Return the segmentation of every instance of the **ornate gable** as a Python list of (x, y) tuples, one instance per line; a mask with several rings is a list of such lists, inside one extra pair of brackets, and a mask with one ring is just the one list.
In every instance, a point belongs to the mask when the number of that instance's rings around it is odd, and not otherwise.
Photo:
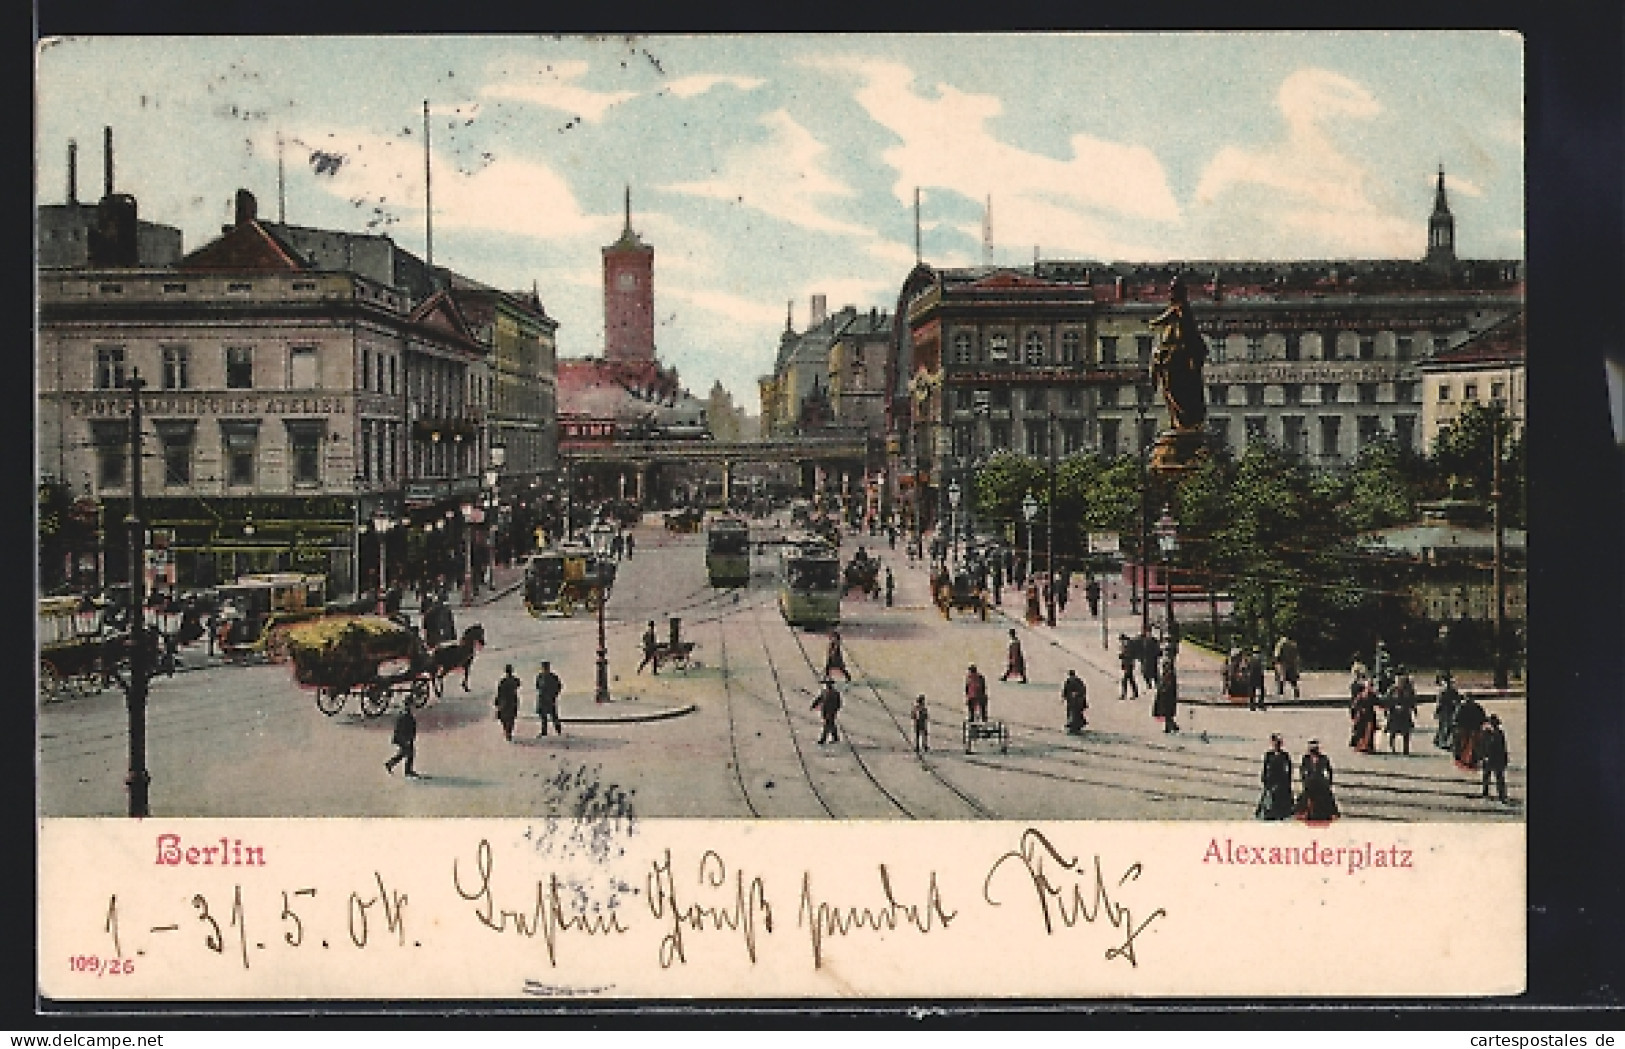
[(438, 334), (449, 336), (456, 340), (469, 343), (477, 342), (470, 326), (454, 299), (443, 290), (430, 295), (414, 310), (410, 318), (413, 323)]

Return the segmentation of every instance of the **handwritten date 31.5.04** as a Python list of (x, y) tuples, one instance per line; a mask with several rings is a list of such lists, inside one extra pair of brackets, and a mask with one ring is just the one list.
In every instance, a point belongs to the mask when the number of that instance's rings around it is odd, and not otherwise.
[(129, 905), (114, 894), (109, 897), (103, 928), (110, 940), (113, 956), (79, 955), (73, 957), (73, 971), (98, 975), (134, 973), (134, 959), (154, 952), (160, 943), (175, 942), (235, 960), (246, 970), (260, 952), (277, 949), (365, 949), (372, 945), (420, 947), (421, 942), (407, 938), (408, 894), (392, 888), (375, 872), (374, 885), (347, 893), (319, 893), (316, 887), (285, 889), (265, 895), (246, 895), (241, 884), (234, 885), (227, 899), (198, 893), (178, 899), (173, 910), (142, 915), (145, 921), (128, 913)]

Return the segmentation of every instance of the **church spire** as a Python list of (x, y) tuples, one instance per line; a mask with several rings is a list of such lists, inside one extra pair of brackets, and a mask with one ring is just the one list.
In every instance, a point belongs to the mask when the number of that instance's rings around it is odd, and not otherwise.
[(1428, 243), (1426, 261), (1432, 267), (1446, 268), (1455, 261), (1454, 238), (1454, 221), (1448, 205), (1444, 170), (1441, 162), (1438, 172), (1434, 207), (1428, 223)]
[(630, 200), (630, 185), (626, 184), (624, 194), (624, 208), (625, 218), (622, 237), (630, 239), (632, 235)]

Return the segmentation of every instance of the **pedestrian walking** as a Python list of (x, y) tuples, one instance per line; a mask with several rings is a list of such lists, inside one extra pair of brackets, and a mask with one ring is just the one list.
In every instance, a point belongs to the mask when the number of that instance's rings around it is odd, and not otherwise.
[(885, 603), (888, 608), (894, 606), (894, 579), (892, 571), (888, 564), (884, 569)]
[(919, 694), (916, 699), (911, 709), (911, 718), (914, 734), (914, 749), (917, 754), (929, 751), (928, 738), (929, 719), (925, 694)]
[(1304, 790), (1295, 803), (1295, 813), (1310, 823), (1326, 823), (1338, 816), (1339, 812), (1333, 791), (1334, 772), (1330, 760), (1320, 752), (1318, 741), (1313, 739), (1307, 742), (1308, 751), (1303, 757), (1300, 769), (1300, 777)]
[(1152, 715), (1163, 720), (1165, 733), (1175, 733), (1181, 730), (1176, 720), (1178, 696), (1177, 680), (1172, 656), (1170, 652), (1164, 655), (1155, 687)]
[(1260, 655), (1256, 649), (1249, 647), (1246, 652), (1245, 670), (1249, 709), (1265, 710), (1266, 695), (1264, 671)]
[(823, 727), (818, 743), (840, 742), (837, 720), (842, 703), (841, 695), (830, 678), (826, 677), (823, 683), (823, 689), (813, 702), (812, 709), (820, 711)]
[(560, 736), (564, 735), (558, 712), (558, 701), (562, 691), (562, 680), (552, 671), (549, 661), (542, 661), (534, 683), (536, 692), (536, 711), (540, 726), (539, 737), (545, 737), (548, 733), (548, 725), (550, 721)]
[(1069, 595), (1071, 573), (1070, 569), (1064, 569), (1059, 575), (1056, 596), (1060, 613), (1064, 615), (1067, 607)]
[(1139, 638), (1137, 652), (1142, 674), (1148, 687), (1154, 691), (1158, 684), (1159, 663), (1163, 654), (1162, 648), (1157, 639), (1149, 630), (1145, 630)]
[(1283, 748), (1283, 740), (1280, 734), (1272, 733), (1270, 737), (1271, 749), (1264, 755), (1261, 777), (1262, 793), (1255, 811), (1256, 819), (1277, 820), (1289, 818), (1293, 814), (1294, 804), (1292, 789), (1292, 764), (1290, 755)]
[(649, 619), (641, 639), (643, 658), (635, 672), (641, 673), (645, 667), (651, 667), (652, 674), (658, 675), (658, 641), (654, 621)]
[(968, 666), (965, 682), (965, 691), (967, 711), (967, 720), (987, 722), (988, 696), (986, 679), (979, 671), (974, 663)]
[(1393, 683), (1394, 677), (1394, 663), (1383, 641), (1379, 638), (1375, 644), (1375, 648), (1371, 671), (1376, 683), (1376, 689), (1379, 696), (1386, 696)]
[(1465, 769), (1476, 769), (1480, 764), (1479, 732), (1486, 720), (1486, 714), (1481, 704), (1468, 694), (1458, 705), (1454, 717), (1454, 758), (1457, 765)]
[(520, 686), (519, 680), (513, 673), (513, 665), (507, 665), (497, 688), (495, 703), (496, 718), (501, 724), (505, 740), (512, 742), (514, 725), (518, 714)]
[(1481, 797), (1488, 798), (1491, 778), (1495, 778), (1499, 800), (1504, 804), (1509, 802), (1506, 785), (1505, 772), (1508, 762), (1507, 742), (1498, 715), (1491, 714), (1479, 731), (1475, 748), (1482, 772), (1482, 788)]
[(1137, 647), (1127, 634), (1120, 634), (1119, 638), (1118, 655), (1121, 671), (1119, 700), (1128, 699), (1128, 692), (1132, 690), (1136, 701), (1140, 695), (1139, 687), (1134, 674)]
[(1375, 749), (1374, 741), (1378, 726), (1377, 709), (1377, 695), (1374, 682), (1366, 679), (1361, 690), (1352, 700), (1350, 706), (1351, 730), (1349, 745), (1358, 752), (1372, 754)]
[(852, 680), (844, 662), (844, 656), (840, 632), (832, 630), (826, 651), (826, 659), (823, 674), (824, 678), (832, 680), (832, 672), (838, 669), (848, 683)]
[(1099, 618), (1100, 604), (1102, 593), (1101, 585), (1097, 579), (1091, 577), (1088, 581), (1085, 588), (1086, 599), (1092, 618)]
[(1011, 627), (1008, 632), (1009, 638), (1007, 649), (1007, 658), (1006, 669), (1001, 677), (1001, 681), (1008, 681), (1011, 676), (1019, 676), (1020, 683), (1027, 684), (1027, 673), (1023, 649), (1015, 629)]
[(633, 558), (635, 545), (635, 540), (632, 533), (628, 532), (625, 537), (625, 555), (628, 561)]
[(1435, 707), (1436, 729), (1433, 742), (1436, 748), (1448, 750), (1453, 750), (1454, 729), (1454, 717), (1461, 698), (1449, 671), (1442, 671), (1436, 678), (1436, 684), (1440, 686)]
[(1040, 622), (1043, 616), (1039, 589), (1035, 578), (1029, 578), (1026, 583), (1025, 597), (1026, 601), (1025, 619), (1029, 626), (1035, 626)]
[(1394, 752), (1396, 737), (1403, 742), (1403, 754), (1409, 755), (1410, 739), (1414, 727), (1417, 696), (1411, 677), (1403, 665), (1396, 668), (1396, 676), (1386, 704), (1387, 712), (1385, 732), (1390, 753)]
[(1293, 690), (1295, 698), (1301, 698), (1299, 686), (1300, 676), (1300, 655), (1297, 643), (1288, 636), (1282, 636), (1277, 642), (1273, 656), (1274, 673), (1278, 696), (1284, 695), (1284, 689), (1289, 683)]
[(1370, 678), (1370, 672), (1360, 656), (1356, 653), (1352, 658), (1350, 670), (1350, 678), (1349, 687), (1351, 699), (1364, 690), (1365, 684)]
[(891, 524), (887, 524), (886, 531), (889, 550), (895, 550), (898, 533), (897, 528)]
[(1044, 611), (1047, 621), (1054, 621), (1056, 612), (1056, 597), (1055, 588), (1050, 579), (1046, 577), (1042, 587), (1042, 596)]
[(1079, 735), (1087, 724), (1085, 712), (1088, 706), (1086, 685), (1077, 675), (1075, 670), (1069, 670), (1062, 687), (1062, 697), (1064, 702), (1066, 715), (1066, 730), (1068, 734)]
[(995, 552), (992, 556), (992, 586), (994, 605), (999, 607), (1002, 603), (1002, 591), (1005, 581), (1003, 556)]
[(397, 748), (396, 754), (384, 762), (385, 770), (392, 774), (396, 765), (404, 761), (405, 765), (405, 777), (410, 778), (420, 778), (414, 769), (415, 749), (415, 741), (417, 733), (417, 724), (411, 702), (403, 703), (403, 708), (395, 723), (392, 736), (392, 742)]

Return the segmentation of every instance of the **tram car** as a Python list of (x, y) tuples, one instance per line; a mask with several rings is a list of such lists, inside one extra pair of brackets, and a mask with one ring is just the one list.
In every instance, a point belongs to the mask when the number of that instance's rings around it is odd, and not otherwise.
[(745, 521), (736, 517), (723, 517), (715, 520), (706, 533), (706, 561), (709, 583), (712, 587), (732, 587), (748, 585), (750, 577), (750, 551), (749, 528)]
[(823, 628), (838, 625), (840, 617), (841, 576), (839, 559), (833, 549), (812, 537), (787, 543), (781, 555), (780, 608), (787, 623), (793, 627)]
[(596, 612), (601, 589), (606, 595), (613, 590), (615, 566), (612, 561), (600, 560), (586, 547), (566, 545), (537, 552), (527, 559), (523, 584), (525, 607), (534, 618), (552, 612), (570, 617), (578, 605), (590, 613)]

